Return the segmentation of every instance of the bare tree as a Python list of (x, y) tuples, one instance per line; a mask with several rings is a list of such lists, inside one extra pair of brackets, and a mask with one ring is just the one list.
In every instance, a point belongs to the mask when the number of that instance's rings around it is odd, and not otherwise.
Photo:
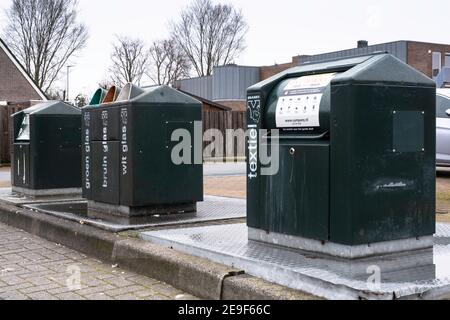
[(111, 55), (112, 65), (109, 70), (111, 74), (111, 80), (118, 85), (122, 86), (129, 82), (139, 85), (141, 80), (147, 69), (148, 53), (142, 40), (133, 38), (116, 36), (117, 42), (113, 46), (113, 51)]
[(5, 30), (5, 41), (20, 61), (39, 87), (41, 87), (45, 92), (49, 92), (52, 85), (58, 78), (62, 69), (75, 54), (86, 45), (88, 34), (87, 27), (83, 24), (77, 22), (77, 10), (78, 0), (13, 0), (11, 6), (7, 11), (8, 23)]
[(88, 99), (87, 95), (81, 93), (77, 95), (75, 99), (75, 106), (79, 108), (82, 108), (88, 104)]
[(107, 90), (108, 89), (115, 84), (114, 83), (111, 79), (104, 78), (106, 79), (104, 79), (98, 83), (98, 86), (103, 89)]
[(65, 98), (66, 93), (65, 90), (58, 88), (50, 88), (46, 93), (47, 98), (50, 100), (59, 100), (63, 101), (67, 100)]
[(150, 57), (149, 68), (147, 74), (152, 81), (158, 85), (173, 85), (174, 82), (189, 75), (190, 64), (184, 53), (178, 46), (173, 39), (167, 40), (155, 41), (151, 46), (149, 52)]
[(182, 11), (180, 21), (171, 24), (171, 29), (172, 37), (183, 50), (190, 61), (198, 76), (206, 76), (211, 75), (214, 66), (229, 64), (245, 49), (245, 36), (248, 30), (248, 26), (244, 19), (242, 12), (237, 10), (232, 5), (215, 4), (210, 0), (195, 0), (195, 2)]

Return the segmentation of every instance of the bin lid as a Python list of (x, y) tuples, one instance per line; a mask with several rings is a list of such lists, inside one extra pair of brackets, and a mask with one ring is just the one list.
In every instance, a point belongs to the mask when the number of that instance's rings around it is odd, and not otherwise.
[(435, 82), (422, 73), (390, 54), (384, 53), (377, 54), (367, 55), (358, 57), (346, 58), (330, 61), (302, 65), (284, 71), (272, 77), (262, 81), (248, 88), (248, 93), (264, 89), (269, 90), (284, 79), (319, 72), (343, 71), (332, 80), (332, 84), (354, 82), (377, 83), (390, 83), (406, 85), (418, 85), (430, 87), (435, 86)]
[(48, 101), (36, 105), (21, 111), (11, 116), (13, 116), (22, 113), (29, 115), (80, 115), (81, 111), (80, 109), (67, 103), (60, 101)]
[(19, 131), (15, 140), (18, 141), (29, 141), (30, 137), (30, 124), (29, 115), (25, 115), (20, 126)]
[(115, 86), (112, 86), (108, 91), (102, 102), (103, 104), (107, 103), (111, 103), (115, 102), (118, 96), (121, 91), (121, 89)]
[(182, 104), (196, 104), (203, 105), (200, 101), (180, 91), (165, 85), (160, 86), (156, 86), (146, 89), (143, 93), (138, 96), (129, 100), (132, 102), (137, 103), (161, 103)]
[(382, 54), (373, 56), (369, 59), (357, 65), (345, 72), (335, 77), (332, 82), (335, 83), (347, 82), (370, 83), (390, 83), (406, 85), (418, 85), (430, 87), (435, 87), (436, 83), (424, 74), (394, 56), (390, 54)]
[(99, 88), (94, 94), (89, 104), (90, 105), (96, 105), (101, 104), (105, 97), (107, 92), (105, 89), (101, 88)]
[(129, 84), (126, 84), (118, 96), (116, 100), (116, 102), (127, 101), (136, 97), (140, 95), (145, 92), (144, 90), (136, 86), (131, 83), (127, 83)]

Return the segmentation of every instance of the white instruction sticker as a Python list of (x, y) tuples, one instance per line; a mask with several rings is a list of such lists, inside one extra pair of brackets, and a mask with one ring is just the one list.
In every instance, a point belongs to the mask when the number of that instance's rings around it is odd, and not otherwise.
[(322, 94), (315, 94), (309, 95), (286, 96), (279, 99), (277, 107), (277, 127), (284, 128), (309, 127), (320, 127), (319, 113), (320, 109), (320, 103), (322, 98)]
[(276, 113), (276, 125), (280, 128), (307, 128), (320, 127), (320, 104), (322, 100), (324, 90), (336, 74), (330, 73), (324, 74), (300, 77), (290, 81), (285, 88), (283, 94), (278, 101)]

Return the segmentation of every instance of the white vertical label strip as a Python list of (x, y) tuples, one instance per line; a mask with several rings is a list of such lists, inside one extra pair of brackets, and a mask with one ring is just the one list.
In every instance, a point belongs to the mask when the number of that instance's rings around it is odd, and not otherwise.
[(26, 182), (26, 155), (27, 154), (23, 153), (23, 170), (24, 168), (23, 173), (23, 184), (27, 183)]

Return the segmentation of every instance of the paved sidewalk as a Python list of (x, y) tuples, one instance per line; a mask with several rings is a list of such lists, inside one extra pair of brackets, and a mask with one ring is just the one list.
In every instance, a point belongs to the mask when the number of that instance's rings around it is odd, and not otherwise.
[(11, 176), (10, 167), (0, 167), (0, 187), (10, 187), (11, 183), (10, 185)]
[(116, 266), (112, 266), (91, 258), (72, 250), (5, 225), (0, 224), (0, 299), (19, 300), (25, 299), (40, 300), (177, 300), (196, 299), (196, 298), (159, 281), (123, 270)]
[(438, 222), (450, 223), (450, 168), (439, 168), (437, 175), (437, 211), (438, 213), (437, 218)]
[(247, 168), (245, 162), (239, 162), (235, 163), (204, 163), (204, 176), (208, 177), (211, 176), (245, 176)]
[(205, 177), (204, 184), (205, 194), (215, 196), (246, 199), (246, 176), (232, 176), (230, 177)]

